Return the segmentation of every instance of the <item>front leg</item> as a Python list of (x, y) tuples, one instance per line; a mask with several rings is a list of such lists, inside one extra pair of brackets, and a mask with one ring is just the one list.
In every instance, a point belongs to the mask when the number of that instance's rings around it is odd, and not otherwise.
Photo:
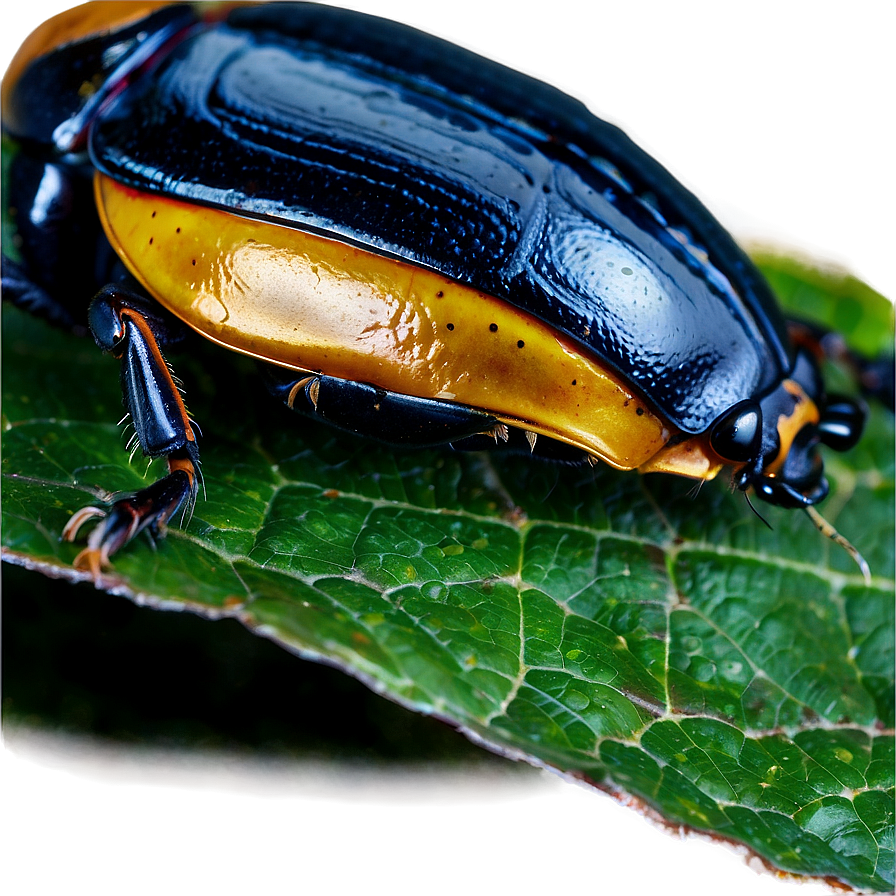
[(123, 398), (135, 430), (137, 443), (147, 457), (167, 456), (169, 472), (165, 477), (145, 488), (118, 498), (108, 511), (97, 507), (85, 507), (73, 515), (63, 531), (63, 538), (73, 542), (85, 521), (98, 517), (103, 519), (89, 536), (87, 546), (75, 560), (75, 566), (87, 569), (96, 577), (112, 555), (147, 527), (154, 533), (161, 534), (168, 520), (181, 506), (193, 504), (197, 492), (199, 455), (194, 428), (173, 373), (159, 346), (178, 337), (175, 324), (151, 301), (123, 286), (106, 286), (92, 301), (89, 311), (90, 328), (99, 347), (120, 359)]

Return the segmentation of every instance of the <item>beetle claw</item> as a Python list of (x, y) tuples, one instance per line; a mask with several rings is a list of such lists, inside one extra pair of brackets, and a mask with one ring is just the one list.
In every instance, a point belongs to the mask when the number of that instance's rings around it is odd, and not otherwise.
[(77, 569), (89, 571), (94, 580), (98, 579), (101, 574), (103, 569), (111, 565), (107, 555), (103, 551), (99, 551), (92, 548), (86, 548), (78, 554), (73, 562), (73, 566)]
[(62, 532), (61, 538), (65, 541), (72, 542), (76, 539), (78, 532), (85, 522), (96, 517), (105, 517), (107, 512), (100, 508), (93, 506), (88, 506), (81, 509), (72, 515)]
[(94, 578), (98, 577), (104, 568), (110, 565), (110, 556), (132, 539), (142, 529), (153, 522), (152, 515), (141, 514), (136, 499), (139, 493), (117, 501), (108, 513), (96, 507), (85, 507), (72, 517), (62, 535), (68, 541), (73, 541), (83, 523), (95, 517), (100, 517), (101, 521), (90, 533), (87, 540), (87, 547), (78, 554), (73, 562), (75, 568), (88, 570)]
[(174, 467), (169, 475), (147, 487), (117, 500), (108, 511), (92, 506), (83, 508), (74, 514), (63, 531), (63, 539), (73, 542), (84, 523), (98, 516), (102, 520), (89, 534), (86, 548), (77, 555), (73, 564), (76, 568), (88, 570), (95, 580), (110, 564), (110, 557), (145, 529), (155, 532), (162, 532), (169, 518), (186, 502), (191, 505), (196, 493), (197, 479), (193, 462), (182, 459), (173, 462), (170, 458), (168, 463)]
[[(105, 527), (101, 523), (91, 534), (88, 539), (88, 546), (78, 554), (73, 562), (75, 568), (89, 571), (94, 579), (98, 578), (103, 568), (109, 565), (109, 551), (100, 546), (102, 540), (101, 535)], [(107, 517), (107, 511), (92, 505), (81, 509), (74, 514), (64, 528), (62, 534), (62, 539), (69, 542), (74, 542), (82, 526), (91, 519), (98, 518), (103, 519)]]

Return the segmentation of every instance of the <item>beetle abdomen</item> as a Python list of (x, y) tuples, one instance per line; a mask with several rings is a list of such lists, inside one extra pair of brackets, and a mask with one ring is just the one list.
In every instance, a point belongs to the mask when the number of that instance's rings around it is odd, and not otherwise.
[[(132, 86), (103, 116), (94, 131), (92, 147), (97, 167), (123, 182), (327, 235), (426, 268), (531, 314), (588, 349), (685, 432), (698, 433), (744, 395), (759, 393), (783, 377), (788, 363), (779, 318), (759, 279), (705, 209), (617, 130), (596, 119), (563, 94), (493, 64), (492, 86), (462, 92), (464, 64), (478, 56), (381, 20), (323, 8), (279, 4), (266, 10), (241, 10), (227, 26), (194, 37), (170, 56), (156, 75)], [(406, 59), (390, 41), (396, 34), (415, 35), (416, 51)], [(687, 210), (692, 238), (674, 219)], [(558, 113), (550, 121), (546, 110), (556, 97)], [(523, 102), (526, 87), (533, 97), (533, 114)], [(329, 28), (344, 37), (320, 42)]]
[(672, 434), (668, 426), (596, 359), (532, 315), (433, 272), (316, 235), (127, 188), (99, 174), (96, 193), (105, 228), (117, 252), (152, 295), (201, 334), (232, 349), (290, 369), (370, 383), (391, 392), (481, 409), (505, 422), (570, 444), (626, 470), (641, 466), (659, 452)]

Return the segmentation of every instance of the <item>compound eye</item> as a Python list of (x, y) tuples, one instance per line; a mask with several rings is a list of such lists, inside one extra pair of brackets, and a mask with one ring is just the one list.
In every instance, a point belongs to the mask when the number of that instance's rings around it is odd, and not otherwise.
[(745, 400), (733, 406), (713, 423), (709, 436), (712, 449), (722, 458), (732, 463), (743, 463), (753, 460), (758, 456), (762, 438), (762, 413), (758, 402), (751, 400)]
[(843, 396), (830, 396), (817, 427), (822, 443), (837, 451), (847, 451), (856, 445), (864, 428), (866, 416), (864, 408), (850, 398)]

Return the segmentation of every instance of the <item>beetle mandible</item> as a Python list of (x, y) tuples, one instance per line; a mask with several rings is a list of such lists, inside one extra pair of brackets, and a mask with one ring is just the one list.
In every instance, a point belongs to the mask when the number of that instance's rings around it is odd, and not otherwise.
[[(547, 457), (597, 459), (623, 471), (666, 472), (706, 481), (728, 467), (738, 488), (777, 506), (812, 509), (828, 492), (818, 445), (841, 451), (857, 443), (865, 410), (851, 398), (828, 396), (811, 348), (794, 340), (767, 284), (745, 254), (698, 200), (617, 128), (595, 117), (574, 99), (538, 81), (398, 23), (315, 4), (262, 4), (203, 19), (188, 4), (88, 3), (38, 28), (16, 57), (3, 83), (3, 132), (18, 144), (7, 203), (15, 214), (21, 260), (4, 259), (4, 294), (62, 322), (72, 319), (68, 299), (97, 291), (87, 315), (97, 345), (121, 359), (124, 400), (144, 455), (167, 457), (168, 475), (105, 509), (87, 507), (74, 514), (64, 534), (73, 539), (87, 519), (100, 517), (76, 563), (98, 574), (112, 555), (146, 527), (157, 530), (196, 496), (199, 456), (195, 427), (163, 352), (183, 321), (208, 339), (269, 364), (271, 389), (292, 408), (348, 430), (402, 445), (478, 448), (500, 440)], [(840, 539), (816, 514), (820, 529)]]

